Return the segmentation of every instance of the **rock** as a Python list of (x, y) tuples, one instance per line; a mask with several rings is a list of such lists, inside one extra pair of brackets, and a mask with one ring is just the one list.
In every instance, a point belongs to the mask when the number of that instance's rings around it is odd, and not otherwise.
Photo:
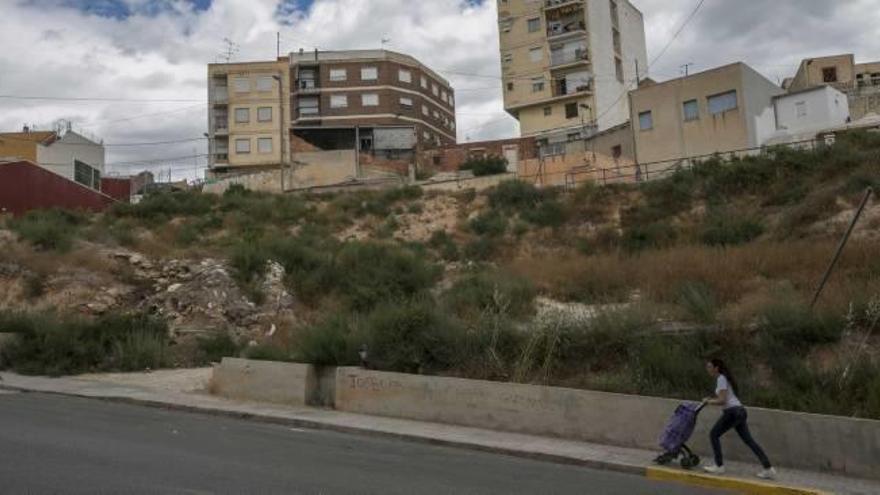
[(166, 291), (169, 293), (173, 293), (178, 291), (179, 289), (183, 287), (183, 284), (179, 283), (175, 283), (167, 287)]

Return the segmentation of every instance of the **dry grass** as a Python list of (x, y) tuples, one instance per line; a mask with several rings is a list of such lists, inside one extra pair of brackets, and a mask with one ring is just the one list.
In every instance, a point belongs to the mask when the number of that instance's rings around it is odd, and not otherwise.
[[(700, 283), (710, 288), (717, 301), (723, 305), (735, 304), (750, 294), (759, 293), (784, 282), (796, 293), (803, 295), (810, 294), (820, 279), (836, 247), (836, 241), (829, 239), (817, 241), (761, 242), (736, 247), (716, 248), (701, 246), (681, 246), (643, 252), (639, 255), (603, 254), (589, 257), (574, 253), (549, 255), (532, 252), (511, 262), (511, 270), (534, 281), (541, 292), (560, 299), (593, 302), (617, 301), (625, 299), (636, 289), (652, 300), (665, 303), (675, 302), (683, 285), (689, 283)], [(880, 246), (873, 242), (853, 241), (847, 248), (821, 302), (828, 308), (844, 310), (851, 300), (880, 292)]]

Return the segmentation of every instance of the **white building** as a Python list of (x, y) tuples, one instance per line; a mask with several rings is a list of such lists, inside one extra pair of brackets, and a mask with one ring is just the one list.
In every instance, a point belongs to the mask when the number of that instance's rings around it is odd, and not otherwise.
[(766, 140), (764, 144), (781, 144), (814, 139), (818, 133), (828, 129), (846, 125), (850, 119), (850, 113), (847, 95), (829, 85), (825, 85), (776, 96), (773, 101), (776, 123), (776, 132)]
[(102, 143), (71, 130), (67, 131), (57, 139), (44, 144), (37, 144), (37, 163), (41, 166), (67, 178), (95, 189), (100, 189), (100, 178), (105, 174), (105, 149)]

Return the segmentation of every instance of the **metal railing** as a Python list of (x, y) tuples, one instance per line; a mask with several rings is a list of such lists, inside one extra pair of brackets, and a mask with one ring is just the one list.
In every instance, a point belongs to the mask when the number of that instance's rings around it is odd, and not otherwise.
[(570, 64), (578, 62), (589, 62), (589, 53), (588, 48), (584, 47), (578, 49), (573, 52), (569, 51), (559, 51), (555, 52), (551, 51), (550, 64), (551, 67)]
[(587, 27), (584, 21), (573, 21), (563, 21), (551, 23), (548, 27), (547, 32), (547, 37), (551, 38), (564, 35), (571, 33), (586, 32)]

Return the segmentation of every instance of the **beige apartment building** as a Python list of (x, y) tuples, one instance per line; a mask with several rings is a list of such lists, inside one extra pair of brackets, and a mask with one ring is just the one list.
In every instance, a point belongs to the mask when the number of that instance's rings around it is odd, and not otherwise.
[(612, 128), (628, 121), (630, 112), (626, 92), (635, 87), (637, 66), (641, 68), (642, 76), (648, 67), (643, 15), (627, 0), (498, 0), (498, 17), (505, 110), (519, 120), (523, 137), (536, 137), (541, 144), (553, 143), (576, 139)]
[(278, 167), (282, 160), (282, 152), (288, 147), (289, 109), (290, 77), (289, 58), (282, 57), (275, 61), (217, 64), (208, 65), (209, 133), (209, 173), (216, 175), (239, 171), (273, 167)]
[(805, 59), (801, 63), (795, 76), (786, 80), (782, 85), (786, 90), (793, 93), (825, 85), (829, 85), (847, 94), (849, 102), (850, 112), (852, 120), (858, 120), (870, 113), (880, 113), (880, 61), (865, 63), (856, 63), (854, 54), (837, 55)]
[(745, 64), (737, 63), (660, 83), (647, 83), (631, 93), (633, 130), (635, 137), (637, 161), (641, 164), (680, 160), (684, 158), (759, 147), (777, 131), (773, 103), (774, 96), (784, 94), (784, 90)]

